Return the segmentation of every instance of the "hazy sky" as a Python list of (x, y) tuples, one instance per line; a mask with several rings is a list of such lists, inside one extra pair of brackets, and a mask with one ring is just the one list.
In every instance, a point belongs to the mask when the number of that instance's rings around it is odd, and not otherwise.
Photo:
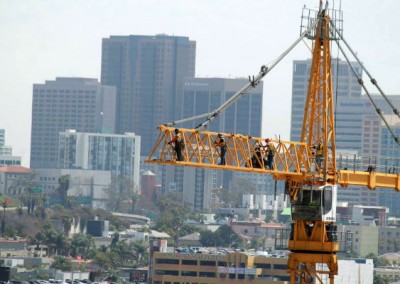
[[(101, 39), (113, 35), (151, 35), (163, 33), (170, 35), (186, 36), (197, 42), (196, 63), (196, 77), (245, 77), (258, 74), (261, 65), (274, 61), (299, 35), (300, 18), (303, 5), (317, 9), (319, 0), (125, 0), (47, 0), (0, 0), (0, 128), (6, 128), (6, 144), (13, 146), (13, 154), (22, 156), (24, 165), (29, 167), (32, 85), (60, 77), (81, 77), (100, 78), (101, 64)], [(400, 9), (400, 0), (330, 0), (330, 6), (341, 7), (344, 12), (344, 36), (388, 95), (400, 93), (399, 67), (400, 59), (400, 39), (399, 35), (400, 19), (397, 14)], [(296, 59), (306, 59), (311, 56), (306, 44), (300, 43), (264, 80), (263, 136), (281, 135), (282, 139), (289, 139), (290, 118), (292, 61)]]

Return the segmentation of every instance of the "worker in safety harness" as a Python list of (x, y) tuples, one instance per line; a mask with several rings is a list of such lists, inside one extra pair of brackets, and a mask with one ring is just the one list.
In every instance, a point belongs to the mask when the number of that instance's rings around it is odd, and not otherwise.
[(176, 153), (177, 157), (177, 161), (183, 161), (182, 152), (182, 150), (184, 147), (182, 134), (180, 133), (179, 129), (175, 129), (174, 131), (175, 135), (173, 139), (167, 143), (170, 144), (168, 145), (174, 144), (174, 149)]
[(315, 151), (315, 160), (318, 167), (321, 167), (321, 165), (323, 158), (323, 145), (321, 140), (319, 140), (317, 144), (313, 146), (313, 147)]
[(221, 147), (220, 148), (220, 161), (219, 165), (225, 165), (226, 163), (225, 157), (227, 149), (227, 145), (225, 139), (221, 133), (220, 132), (217, 136), (217, 138), (214, 142), (215, 146)]

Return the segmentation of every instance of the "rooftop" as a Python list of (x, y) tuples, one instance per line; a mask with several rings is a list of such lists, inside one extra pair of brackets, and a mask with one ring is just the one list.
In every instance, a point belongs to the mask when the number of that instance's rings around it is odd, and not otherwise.
[(4, 166), (0, 167), (0, 172), (11, 173), (29, 174), (31, 174), (33, 171), (30, 169), (22, 166), (12, 165), (10, 166)]

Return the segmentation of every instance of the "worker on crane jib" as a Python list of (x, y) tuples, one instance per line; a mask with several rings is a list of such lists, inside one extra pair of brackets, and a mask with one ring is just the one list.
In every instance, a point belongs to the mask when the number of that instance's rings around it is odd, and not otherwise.
[(266, 143), (266, 149), (267, 161), (267, 165), (268, 169), (272, 170), (274, 167), (274, 162), (275, 148), (274, 146), (271, 142), (271, 140), (267, 138), (265, 141)]
[(323, 145), (321, 140), (319, 140), (317, 144), (311, 147), (316, 151), (314, 152), (316, 164), (319, 166), (317, 167), (321, 167), (322, 162), (323, 158)]
[(225, 157), (227, 149), (227, 145), (225, 139), (221, 133), (220, 132), (217, 136), (217, 138), (214, 142), (214, 145), (218, 147), (220, 147), (220, 161), (219, 165), (226, 165), (226, 162)]
[(182, 134), (180, 133), (179, 129), (175, 129), (174, 131), (175, 135), (173, 139), (167, 143), (170, 144), (168, 145), (174, 144), (174, 149), (176, 153), (177, 157), (177, 161), (183, 161), (182, 152), (182, 150), (184, 147)]

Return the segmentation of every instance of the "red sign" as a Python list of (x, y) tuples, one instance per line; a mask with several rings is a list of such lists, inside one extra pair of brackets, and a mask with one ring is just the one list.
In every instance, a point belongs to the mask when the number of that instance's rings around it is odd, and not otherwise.
[(11, 204), (11, 200), (9, 199), (8, 198), (6, 202), (8, 206), (9, 205)]

